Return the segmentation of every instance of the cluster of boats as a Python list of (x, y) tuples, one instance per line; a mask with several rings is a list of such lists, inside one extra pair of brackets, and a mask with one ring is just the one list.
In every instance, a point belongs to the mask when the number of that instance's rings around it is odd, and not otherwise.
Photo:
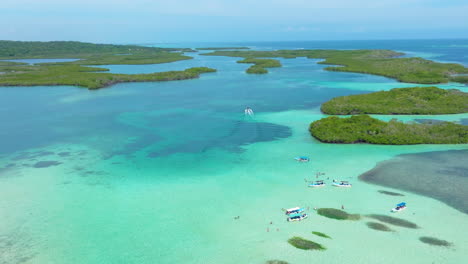
[(306, 214), (304, 208), (296, 207), (288, 209), (287, 209), (285, 214), (288, 216), (287, 219), (288, 222), (299, 221), (308, 218), (308, 214)]
[[(352, 183), (351, 185), (348, 181), (337, 181), (333, 180), (332, 186), (337, 187), (349, 188), (352, 187)], [(326, 183), (322, 180), (317, 180), (317, 181), (309, 183), (308, 186), (309, 187), (322, 187), (326, 186)]]

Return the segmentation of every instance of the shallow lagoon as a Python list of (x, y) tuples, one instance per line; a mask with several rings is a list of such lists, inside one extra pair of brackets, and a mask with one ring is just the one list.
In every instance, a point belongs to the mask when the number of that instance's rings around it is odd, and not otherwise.
[[(284, 68), (271, 69), (268, 75), (248, 75), (243, 72), (249, 66), (235, 63), (236, 58), (200, 57), (190, 62), (217, 68), (217, 73), (203, 75), (200, 79), (174, 82), (119, 84), (107, 89), (93, 91), (72, 87), (55, 87), (1, 88), (0, 117), (2, 121), (0, 159), (0, 263), (262, 263), (271, 259), (279, 259), (294, 263), (306, 263), (313, 259), (328, 263), (455, 263), (463, 260), (468, 246), (465, 224), (468, 216), (436, 200), (388, 188), (384, 190), (402, 193), (405, 197), (395, 197), (377, 193), (383, 188), (359, 181), (357, 177), (380, 162), (401, 154), (456, 149), (467, 149), (467, 145), (407, 146), (334, 145), (319, 143), (308, 135), (307, 127), (310, 122), (324, 116), (319, 111), (320, 103), (335, 96), (407, 86), (382, 77), (348, 73), (326, 72), (312, 60), (301, 58), (282, 61)], [(281, 208), (298, 206), (339, 209), (343, 205), (346, 211), (363, 215), (385, 214), (403, 198), (411, 207), (396, 216), (419, 225), (419, 229), (392, 228), (393, 232), (381, 232), (367, 228), (366, 219), (358, 221), (338, 221), (319, 216), (310, 210), (311, 217), (303, 222), (287, 223)], [(315, 180), (316, 171), (327, 172), (323, 178), (351, 180), (354, 188), (343, 190), (328, 186), (321, 189), (307, 188), (304, 179)], [(324, 244), (326, 251), (303, 251), (288, 245), (287, 240), (295, 235)], [(468, 118), (468, 114), (436, 116), (397, 116), (405, 121), (419, 118), (457, 121)], [(423, 243), (418, 239), (425, 236), (441, 238), (453, 243), (452, 249), (433, 247)], [(243, 113), (244, 106), (251, 106), (256, 113), (255, 118), (246, 118)], [(295, 163), (293, 156), (308, 155), (312, 160), (308, 163)], [(320, 238), (310, 233), (316, 229), (334, 238)], [(453, 87), (459, 84), (448, 84), (440, 87)], [(381, 116), (388, 120), (394, 116)], [(127, 71), (135, 71), (132, 65)]]

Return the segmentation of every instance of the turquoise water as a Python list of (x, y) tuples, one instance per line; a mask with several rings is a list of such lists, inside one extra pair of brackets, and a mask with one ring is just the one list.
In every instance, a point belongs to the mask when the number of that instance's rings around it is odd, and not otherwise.
[[(152, 72), (166, 69), (177, 70), (195, 66), (206, 66), (218, 69), (217, 73), (204, 74), (200, 79), (159, 83), (126, 83), (95, 91), (72, 87), (29, 87), (1, 88), (0, 107), (0, 145), (0, 263), (262, 263), (270, 259), (282, 259), (292, 263), (310, 263), (311, 259), (327, 263), (461, 263), (468, 246), (466, 223), (468, 216), (436, 200), (406, 192), (404, 199), (411, 206), (397, 216), (419, 224), (420, 229), (393, 228), (396, 232), (386, 233), (368, 229), (366, 219), (356, 222), (340, 222), (319, 216), (312, 211), (314, 207), (345, 207), (350, 213), (385, 214), (402, 198), (379, 194), (380, 187), (358, 181), (357, 177), (380, 162), (400, 154), (468, 148), (464, 145), (376, 146), (370, 145), (333, 145), (319, 143), (308, 135), (307, 127), (310, 122), (323, 117), (319, 110), (320, 103), (336, 96), (412, 86), (379, 76), (323, 71), (324, 66), (306, 58), (282, 59), (283, 68), (271, 69), (268, 75), (249, 75), (244, 72), (249, 65), (235, 63), (236, 58), (196, 56), (194, 60), (155, 65), (109, 66), (112, 72), (133, 73)], [(303, 179), (313, 180), (317, 171), (326, 172), (324, 178), (350, 180), (354, 188), (343, 190), (328, 186), (321, 189), (309, 189)], [(301, 236), (324, 244), (328, 249), (322, 252), (302, 251), (291, 246), (285, 241), (292, 236)], [(288, 224), (281, 209), (295, 206), (309, 207), (310, 219)], [(468, 118), (468, 114), (435, 116), (397, 116), (401, 120), (430, 119), (458, 121)], [(433, 247), (419, 241), (420, 236), (432, 236), (447, 240), (455, 245), (450, 248)], [(311, 163), (296, 163), (293, 158), (300, 155), (310, 155)], [(311, 231), (320, 231), (332, 236), (329, 240), (312, 235)], [(252, 117), (243, 116), (245, 106), (251, 106), (256, 114)], [(439, 86), (467, 90), (463, 85), (453, 83)], [(262, 48), (285, 46), (266, 42)], [(411, 49), (416, 49), (417, 43), (408, 42)], [(380, 116), (387, 121), (394, 116)], [(431, 52), (422, 47), (420, 52)]]

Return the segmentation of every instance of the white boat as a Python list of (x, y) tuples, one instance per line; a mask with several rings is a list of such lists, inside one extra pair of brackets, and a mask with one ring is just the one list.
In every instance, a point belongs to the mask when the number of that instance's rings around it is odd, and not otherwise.
[(254, 115), (253, 111), (250, 107), (246, 107), (244, 111), (245, 115), (250, 115), (250, 116)]
[(294, 159), (300, 162), (309, 162), (310, 160), (308, 157), (304, 156), (298, 156), (300, 157), (295, 157)]
[(285, 214), (288, 215), (301, 213), (305, 211), (304, 208), (296, 207), (292, 208), (290, 208), (286, 210)]
[(299, 213), (290, 215), (289, 216), (287, 219), (288, 222), (298, 221), (302, 221), (304, 219), (308, 218), (308, 214), (302, 214)]
[(334, 181), (332, 184), (332, 186), (337, 187), (341, 187), (348, 188), (352, 187), (352, 183), (351, 185), (348, 181), (342, 181), (338, 182)]
[(323, 180), (319, 180), (309, 184), (308, 187), (324, 187), (326, 185)]
[(396, 207), (391, 210), (391, 212), (395, 213), (398, 212), (405, 210), (407, 207), (405, 202), (404, 202), (397, 204)]

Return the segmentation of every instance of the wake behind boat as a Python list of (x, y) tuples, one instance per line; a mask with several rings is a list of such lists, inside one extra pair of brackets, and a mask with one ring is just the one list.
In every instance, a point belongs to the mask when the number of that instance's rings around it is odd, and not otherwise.
[(394, 212), (399, 212), (406, 209), (406, 207), (407, 207), (405, 202), (404, 202), (397, 204), (396, 207), (391, 210), (391, 212), (396, 213)]
[(249, 107), (246, 107), (244, 111), (245, 115), (253, 116), (254, 114), (253, 110)]

